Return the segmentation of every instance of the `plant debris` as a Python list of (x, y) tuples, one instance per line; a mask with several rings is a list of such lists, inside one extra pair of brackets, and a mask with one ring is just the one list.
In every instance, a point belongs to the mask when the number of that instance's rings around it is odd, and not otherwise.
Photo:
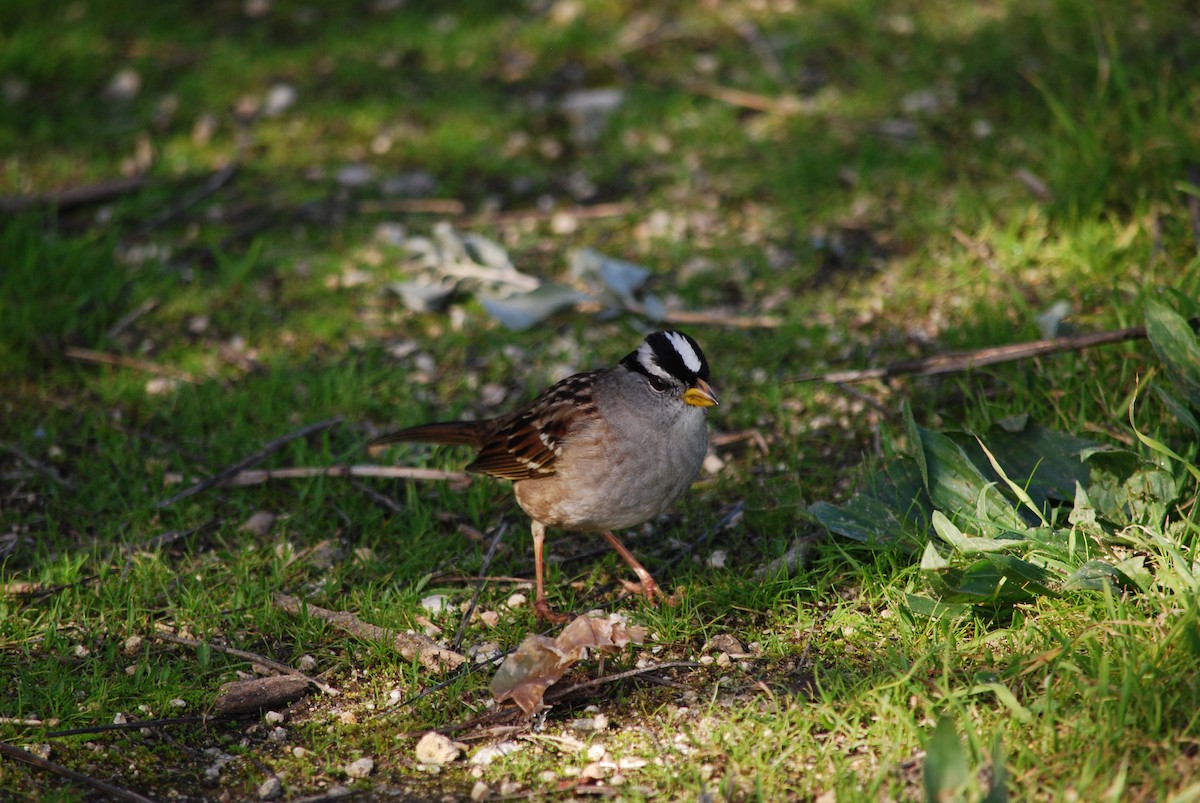
[(363, 621), (352, 613), (333, 611), (303, 602), (298, 598), (278, 592), (274, 597), (275, 605), (296, 616), (303, 612), (328, 622), (351, 635), (370, 641), (393, 646), (405, 660), (417, 659), (425, 668), (435, 671), (455, 669), (466, 660), (462, 655), (439, 645), (426, 636), (416, 633), (395, 632)]
[(527, 637), (513, 654), (508, 656), (492, 681), (491, 689), (496, 702), (512, 699), (528, 717), (545, 707), (542, 699), (547, 689), (558, 681), (574, 663), (587, 658), (588, 649), (614, 652), (630, 643), (643, 644), (646, 630), (639, 626), (628, 626), (620, 613), (614, 613), (605, 618), (582, 616), (576, 618), (555, 638), (536, 635)]

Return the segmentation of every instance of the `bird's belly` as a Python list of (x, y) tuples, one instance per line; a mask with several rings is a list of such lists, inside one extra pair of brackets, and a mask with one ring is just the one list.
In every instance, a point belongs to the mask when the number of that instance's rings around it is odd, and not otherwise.
[[(698, 473), (706, 451), (706, 438), (687, 437), (685, 432), (652, 446), (641, 444), (621, 449), (595, 442), (591, 448), (605, 451), (603, 459), (584, 460), (569, 466), (561, 466), (557, 473), (549, 477), (518, 481), (515, 488), (516, 500), (530, 516), (548, 526), (575, 531), (597, 531), (614, 530), (636, 526), (663, 513), (688, 489)], [(586, 474), (576, 470), (574, 466), (587, 466)]]

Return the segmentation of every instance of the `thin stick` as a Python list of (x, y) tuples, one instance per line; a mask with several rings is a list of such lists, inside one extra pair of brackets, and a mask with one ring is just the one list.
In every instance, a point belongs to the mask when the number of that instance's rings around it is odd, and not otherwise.
[(339, 417), (313, 424), (290, 433), (268, 443), (260, 451), (213, 475), (208, 479), (195, 484), (167, 499), (154, 504), (153, 509), (158, 510), (215, 486), (219, 485), (265, 459), (292, 441), (327, 430), (340, 424), (343, 419)]
[(130, 544), (122, 548), (126, 558), (121, 575), (122, 583), (126, 580), (133, 565), (135, 553), (144, 550), (154, 550), (171, 544), (189, 537), (194, 534), (214, 529), (222, 524), (224, 520), (220, 517), (213, 517), (199, 526), (185, 530), (173, 530), (158, 534), (139, 544)]
[(65, 488), (72, 488), (73, 484), (68, 480), (62, 477), (54, 467), (43, 463), (35, 459), (13, 444), (3, 443), (0, 447), (13, 455), (40, 474)]
[(767, 96), (699, 81), (687, 81), (684, 86), (688, 91), (705, 96), (736, 107), (786, 116), (797, 116), (805, 112), (805, 103), (793, 95), (782, 95), (777, 97)]
[(174, 205), (147, 221), (142, 230), (147, 232), (159, 227), (181, 214), (189, 208), (201, 202), (217, 192), (231, 180), (240, 169), (242, 161), (242, 148), (239, 146), (237, 153), (231, 161), (208, 176), (201, 186), (186, 195)]
[(85, 362), (117, 366), (176, 379), (193, 384), (199, 381), (192, 374), (170, 367), (123, 355), (100, 352), (88, 349), (69, 347), (63, 352), (67, 357)]
[(446, 583), (473, 583), (483, 579), (491, 583), (520, 584), (531, 585), (533, 581), (528, 578), (512, 576), (498, 576), (494, 575), (490, 576), (482, 577), (478, 575), (436, 575), (429, 579), (431, 584)]
[(480, 570), (480, 574), (468, 608), (461, 620), (459, 628), (450, 648), (454, 652), (458, 653), (467, 626), (476, 607), (480, 595), (487, 581), (486, 572), (494, 556), (501, 539), (507, 529), (507, 524), (502, 522), (497, 528), (486, 553)]
[(626, 216), (635, 210), (634, 204), (624, 202), (615, 202), (548, 210), (531, 209), (517, 210), (506, 213), (485, 213), (469, 217), (457, 222), (459, 226), (468, 227), (482, 225), (493, 225), (497, 226), (529, 224), (547, 221), (561, 214), (569, 215), (581, 220), (590, 220)]
[[(925, 376), (962, 372), (985, 366), (1067, 351), (1080, 350), (1096, 346), (1146, 338), (1145, 326), (1137, 326), (1122, 329), (984, 348), (969, 351), (951, 352), (918, 359), (897, 362), (880, 368), (840, 371), (823, 374), (812, 374), (785, 381), (791, 383), (817, 380), (832, 384), (861, 382), (876, 379), (887, 379), (902, 375)], [(1198, 321), (1192, 321), (1194, 328)]]
[(356, 479), (352, 475), (350, 481), (351, 485), (365, 495), (369, 499), (377, 505), (390, 512), (398, 515), (402, 515), (407, 511), (393, 499), (385, 494), (379, 492), (362, 482)]
[(91, 787), (116, 798), (134, 803), (156, 803), (153, 799), (72, 770), (3, 741), (0, 741), (0, 754), (12, 759), (47, 771), (68, 779)]
[(317, 477), (371, 477), (435, 481), (468, 482), (471, 476), (464, 472), (394, 466), (365, 465), (336, 465), (325, 467), (293, 467), (277, 469), (255, 470), (238, 470), (221, 480), (222, 484), (233, 486), (243, 486), (261, 484), (271, 480), (292, 479), (303, 479)]
[(369, 214), (374, 213), (427, 214), (437, 215), (458, 216), (464, 214), (467, 206), (461, 201), (456, 199), (428, 199), (404, 199), (373, 201), (363, 201), (357, 206), (360, 212)]
[(106, 332), (106, 337), (110, 339), (115, 338), (134, 322), (157, 307), (159, 303), (158, 299), (148, 298), (128, 313), (113, 324)]
[(674, 566), (685, 557), (691, 554), (700, 546), (708, 541), (717, 533), (734, 525), (740, 521), (744, 513), (745, 507), (744, 501), (740, 500), (727, 509), (718, 522), (699, 538), (690, 542), (682, 549), (665, 562), (668, 569)]
[(546, 702), (553, 702), (577, 691), (604, 685), (651, 672), (675, 668), (696, 668), (701, 664), (691, 661), (675, 661), (634, 669), (581, 682), (568, 687), (558, 689), (548, 694), (544, 698)]
[(336, 696), (341, 693), (336, 689), (292, 667), (261, 655), (209, 642), (205, 642), (161, 631), (157, 631), (151, 636), (158, 640), (195, 648), (207, 647), (215, 651), (252, 662), (286, 675), (291, 675), (303, 678), (324, 693), (331, 696)]
[[(575, 684), (552, 692), (545, 697), (545, 702), (554, 702), (574, 692), (607, 684), (649, 673), (674, 668), (696, 668), (700, 664), (690, 661), (676, 661), (637, 668)], [(518, 706), (500, 708), (475, 718), (459, 723), (428, 730), (397, 734), (394, 738), (417, 738), (432, 731), (445, 735), (509, 719), (514, 719), (522, 713)]]
[(756, 26), (749, 19), (736, 17), (732, 14), (726, 14), (726, 21), (746, 42), (758, 58), (764, 72), (778, 84), (786, 84), (787, 76), (777, 55), (771, 46), (763, 37)]
[(220, 517), (213, 517), (202, 524), (186, 530), (173, 530), (158, 534), (138, 544), (131, 544), (123, 547), (123, 551), (130, 554), (138, 551), (155, 549), (166, 546), (195, 534), (216, 528), (225, 520)]
[(38, 195), (21, 195), (0, 197), (0, 211), (8, 213), (18, 212), (38, 206), (52, 206), (61, 211), (78, 206), (103, 202), (119, 196), (141, 190), (148, 183), (145, 175), (134, 176), (135, 177), (105, 180), (90, 184), (76, 186)]

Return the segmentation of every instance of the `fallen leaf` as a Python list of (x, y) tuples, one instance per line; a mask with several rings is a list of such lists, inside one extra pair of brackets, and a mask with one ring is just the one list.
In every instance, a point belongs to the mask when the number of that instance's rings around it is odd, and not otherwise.
[(627, 626), (622, 615), (615, 613), (605, 618), (582, 616), (575, 619), (554, 639), (538, 635), (527, 637), (513, 654), (509, 655), (493, 679), (491, 687), (496, 702), (512, 699), (528, 717), (542, 708), (545, 691), (560, 679), (573, 664), (586, 658), (589, 649), (613, 652), (630, 643), (643, 644), (646, 629), (636, 626)]

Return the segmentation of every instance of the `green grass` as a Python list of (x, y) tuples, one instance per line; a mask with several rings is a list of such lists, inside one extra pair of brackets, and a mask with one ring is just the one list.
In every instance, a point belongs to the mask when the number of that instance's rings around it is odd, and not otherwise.
[[(1135, 342), (934, 378), (861, 386), (867, 399), (797, 376), (1040, 337), (1035, 316), (1067, 300), (1075, 332), (1140, 325), (1148, 300), (1194, 316), (1200, 278), (1195, 215), (1199, 17), (1186, 3), (997, 2), (630, 3), (581, 3), (272, 5), (258, 18), (234, 1), (205, 7), (10, 2), (0, 9), (0, 196), (43, 194), (120, 176), (149, 152), (146, 186), (98, 205), (3, 213), (0, 232), (0, 742), (49, 748), (51, 761), (160, 799), (246, 799), (274, 772), (291, 799), (341, 784), (414, 798), (466, 797), (479, 779), (497, 793), (569, 796), (591, 760), (571, 740), (605, 748), (605, 781), (627, 799), (921, 799), (1004, 799), (1029, 799), (1194, 800), (1200, 735), (1195, 588), (1195, 432), (1147, 383), (1186, 399), (1150, 344)], [(453, 640), (474, 586), (450, 575), (532, 575), (526, 521), (504, 483), (478, 479), (468, 485), (326, 478), (211, 489), (159, 509), (155, 504), (304, 425), (339, 416), (342, 425), (282, 447), (263, 468), (368, 462), (360, 447), (380, 428), (441, 417), (495, 415), (563, 374), (619, 360), (648, 326), (639, 320), (564, 313), (523, 334), (502, 330), (468, 292), (443, 313), (410, 313), (387, 288), (405, 277), (400, 252), (375, 237), (384, 222), (426, 237), (439, 219), (499, 242), (524, 273), (565, 282), (570, 251), (585, 246), (649, 267), (654, 292), (685, 309), (778, 316), (777, 329), (687, 328), (705, 346), (723, 404), (710, 419), (717, 434), (758, 429), (770, 453), (741, 440), (717, 449), (725, 468), (699, 482), (673, 515), (626, 539), (681, 602), (649, 610), (615, 600), (624, 566), (595, 539), (552, 536), (551, 593), (561, 608), (621, 607), (654, 635), (648, 645), (578, 667), (564, 683), (660, 661), (704, 660), (657, 683), (626, 679), (556, 704), (516, 751), (475, 773), (462, 759), (436, 775), (417, 768), (409, 733), (463, 722), (488, 711), (490, 668), (443, 680), (396, 653), (270, 603), (280, 590), (385, 627), (421, 630), (423, 614)], [(937, 590), (917, 553), (826, 537), (791, 576), (753, 574), (818, 528), (810, 504), (843, 504), (912, 443), (901, 412), (906, 403), (922, 428), (981, 432), (1012, 415), (1161, 461), (1179, 491), (1118, 546), (1147, 567), (1138, 594), (1070, 590), (943, 618), (920, 616), (910, 602)], [(341, 695), (308, 694), (277, 727), (259, 718), (59, 737), (47, 733), (129, 719), (201, 715), (248, 661), (152, 639), (160, 627), (311, 669)], [(478, 609), (500, 612), (498, 624), (469, 623), (461, 647), (510, 649), (538, 628), (528, 606), (505, 608), (517, 585), (498, 581), (483, 588)], [(578, 142), (558, 102), (570, 90), (619, 85), (625, 97), (596, 142)], [(82, 801), (91, 791), (3, 758), (0, 796)], [(387, 178), (431, 175), (434, 198), (462, 202), (463, 216), (388, 211)], [(580, 218), (574, 230), (503, 214), (600, 202), (625, 205), (616, 217)], [(763, 112), (714, 99), (714, 87), (798, 100), (796, 114)], [(460, 469), (463, 452), (414, 448), (389, 454), (404, 464)], [(277, 83), (296, 88), (296, 104), (277, 116), (247, 116)], [(184, 203), (211, 173), (238, 157), (238, 173), (206, 198)], [(728, 664), (703, 646), (724, 632), (754, 647)], [(104, 88), (126, 66), (142, 78), (137, 95), (117, 101)], [(599, 734), (571, 727), (591, 704), (613, 723)], [(686, 552), (738, 500), (743, 519)], [(337, 183), (346, 165), (370, 166), (376, 178), (359, 188)], [(1176, 451), (1177, 461), (1137, 439), (1128, 417), (1135, 391), (1137, 430)], [(376, 760), (369, 779), (349, 780), (343, 767), (365, 754)], [(258, 510), (278, 515), (266, 536), (239, 527)], [(468, 729), (470, 751), (506, 737)], [(420, 600), (445, 593), (451, 609), (429, 614)], [(506, 525), (501, 549), (485, 568), (488, 538)], [(403, 514), (379, 507), (362, 487), (391, 496)], [(80, 349), (125, 359), (122, 365), (80, 360)], [(485, 406), (486, 386), (503, 388), (503, 405)], [(234, 756), (214, 778), (217, 751)], [(1046, 184), (1034, 194), (1020, 170)]]

